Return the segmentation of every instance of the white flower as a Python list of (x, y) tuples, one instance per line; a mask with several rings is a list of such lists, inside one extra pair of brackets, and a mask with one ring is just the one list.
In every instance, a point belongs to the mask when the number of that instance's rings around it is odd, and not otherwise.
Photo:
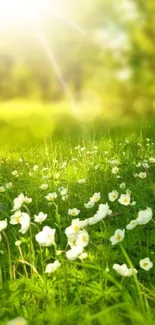
[(44, 183), (40, 185), (40, 189), (42, 190), (46, 190), (48, 188), (48, 184)]
[(131, 194), (121, 194), (120, 198), (118, 199), (119, 203), (126, 206), (130, 204), (130, 198), (131, 200), (130, 195)]
[(63, 201), (66, 201), (68, 199), (68, 195), (64, 195), (61, 197)]
[(117, 174), (119, 172), (119, 168), (116, 166), (112, 168), (112, 172), (113, 174)]
[(42, 223), (45, 219), (46, 221), (47, 215), (48, 214), (45, 214), (42, 212), (41, 211), (38, 215), (34, 215), (34, 219), (35, 217), (34, 221), (40, 223)]
[(148, 163), (147, 162), (143, 162), (142, 165), (145, 169), (149, 169), (150, 167)]
[(46, 196), (44, 197), (49, 201), (54, 201), (57, 197), (57, 193), (55, 192), (51, 193), (50, 193)]
[(61, 265), (59, 261), (57, 259), (54, 263), (50, 263), (46, 266), (45, 273), (54, 273)]
[(88, 203), (84, 203), (85, 208), (89, 209), (94, 207), (95, 203), (96, 202), (93, 202), (89, 201)]
[(88, 245), (89, 241), (89, 235), (87, 231), (85, 230), (81, 230), (80, 232), (79, 230), (78, 236), (76, 241), (76, 245), (79, 246), (86, 247)]
[(66, 252), (66, 256), (68, 260), (73, 261), (80, 256), (83, 252), (83, 247), (81, 246), (73, 246), (70, 250)]
[(133, 274), (138, 272), (137, 271), (136, 269), (128, 268), (129, 267), (125, 264), (119, 265), (120, 264), (115, 264), (114, 263), (113, 268), (119, 275), (126, 277), (129, 277), (133, 275)]
[(74, 209), (69, 209), (68, 212), (69, 215), (73, 216), (77, 216), (80, 212), (81, 211), (76, 208), (72, 208)]
[(130, 222), (126, 227), (127, 230), (131, 230), (137, 226), (137, 220), (135, 219), (136, 220), (131, 220)]
[(73, 219), (71, 224), (72, 225), (68, 227), (65, 229), (65, 233), (68, 237), (69, 236), (73, 234), (77, 233), (88, 224), (88, 220), (87, 219), (83, 221), (79, 221), (81, 220), (78, 218), (74, 219)]
[(9, 321), (8, 321), (7, 325), (27, 325), (28, 324), (25, 318), (21, 317), (16, 317), (18, 318), (13, 319)]
[(0, 193), (1, 193), (5, 192), (5, 187), (4, 186), (0, 186)]
[(30, 216), (26, 213), (22, 212), (20, 219), (21, 229), (18, 231), (21, 232), (23, 234), (25, 234), (26, 233), (30, 226)]
[(7, 228), (7, 219), (0, 221), (0, 232)]
[(63, 169), (67, 166), (67, 162), (63, 162), (61, 166), (61, 169)]
[(109, 159), (109, 163), (113, 165), (115, 165), (119, 164), (118, 160), (114, 159), (110, 160)]
[(145, 257), (147, 258), (141, 259), (139, 263), (141, 268), (147, 271), (148, 271), (153, 267), (153, 263), (151, 262), (149, 257)]
[(14, 204), (12, 211), (15, 211), (20, 209), (24, 202), (25, 198), (23, 193), (22, 193), (16, 198), (15, 198), (13, 202)]
[(109, 210), (107, 215), (110, 216), (112, 214), (112, 210)]
[(99, 201), (101, 197), (100, 192), (98, 193), (94, 193), (92, 197), (90, 199), (91, 202), (95, 203)]
[(16, 247), (17, 246), (19, 246), (23, 243), (19, 240), (15, 242)]
[(86, 182), (86, 179), (82, 178), (83, 179), (79, 179), (78, 182), (80, 184), (82, 184)]
[(118, 192), (114, 190), (115, 191), (110, 192), (108, 195), (110, 201), (113, 202), (118, 198)]
[(125, 229), (122, 230), (118, 229), (117, 229), (114, 234), (114, 235), (110, 237), (110, 242), (111, 240), (112, 245), (114, 245), (120, 242), (124, 239), (125, 235)]
[(14, 204), (12, 211), (15, 211), (20, 209), (24, 203), (27, 203), (28, 204), (32, 202), (32, 198), (25, 197), (23, 193), (22, 193), (16, 198), (15, 198), (13, 202)]
[(15, 225), (20, 223), (20, 219), (22, 214), (23, 213), (19, 210), (15, 212), (15, 214), (10, 217), (10, 224)]
[(152, 210), (151, 208), (147, 208), (147, 209), (139, 211), (138, 216), (136, 220), (138, 225), (141, 225), (146, 224), (151, 220), (153, 215)]
[(42, 178), (44, 180), (48, 180), (49, 178), (49, 176), (47, 175), (43, 175)]
[(18, 173), (15, 169), (12, 173), (13, 176), (18, 176)]
[(127, 186), (126, 185), (124, 181), (123, 183), (120, 184), (120, 188), (123, 189)]
[(58, 188), (58, 190), (61, 196), (66, 196), (68, 192), (67, 188), (66, 188), (62, 186)]
[(136, 201), (132, 201), (134, 202), (130, 203), (130, 206), (135, 206), (136, 205)]
[(34, 165), (33, 170), (33, 171), (37, 171), (39, 167), (38, 165)]
[(141, 163), (139, 162), (136, 166), (137, 168), (141, 167)]
[(155, 163), (155, 158), (154, 157), (150, 157), (149, 160), (150, 163)]
[(85, 252), (84, 252), (77, 257), (82, 261), (88, 257), (88, 254)]
[(78, 237), (79, 231), (69, 234), (66, 234), (68, 239), (68, 243), (67, 243), (72, 249), (73, 246), (77, 246), (76, 243), (76, 241)]
[(13, 187), (13, 183), (11, 182), (10, 182), (6, 184), (6, 188), (9, 189), (11, 189)]
[(109, 211), (109, 206), (106, 202), (106, 204), (101, 204), (100, 203), (99, 208), (96, 214), (92, 217), (87, 219), (87, 221), (89, 225), (93, 225), (97, 223), (103, 219), (108, 215)]
[(25, 197), (24, 202), (24, 203), (28, 204), (32, 202), (32, 198)]
[(51, 227), (45, 226), (42, 231), (38, 233), (35, 237), (37, 242), (38, 242), (40, 246), (48, 247), (54, 245), (55, 245), (55, 231), (57, 230), (53, 229), (49, 228)]
[(138, 175), (139, 178), (143, 179), (147, 177), (147, 173), (145, 172), (140, 172)]

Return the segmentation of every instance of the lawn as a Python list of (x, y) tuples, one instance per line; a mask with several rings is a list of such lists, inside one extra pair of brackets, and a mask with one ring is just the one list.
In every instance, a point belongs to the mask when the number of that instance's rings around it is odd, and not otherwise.
[(143, 130), (137, 126), (131, 130), (121, 126), (117, 131), (97, 132), (73, 137), (65, 134), (64, 136), (44, 138), (44, 142), (39, 141), (38, 145), (29, 143), (18, 146), (18, 143), (2, 145), (0, 151), (0, 284), (1, 303), (0, 308), (0, 324), (8, 325), (51, 325), (70, 324), (99, 325), (120, 324), (135, 325), (155, 324), (155, 274), (154, 270), (155, 258), (155, 232), (154, 223), (155, 201), (155, 145), (154, 128), (147, 126)]

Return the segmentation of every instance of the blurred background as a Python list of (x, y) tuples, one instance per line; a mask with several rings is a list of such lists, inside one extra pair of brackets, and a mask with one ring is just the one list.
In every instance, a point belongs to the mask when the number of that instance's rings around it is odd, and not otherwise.
[(155, 1), (133, 0), (38, 0), (0, 0), (0, 127), (3, 138), (8, 137), (13, 138), (13, 134), (17, 132), (21, 139), (21, 131), (39, 137), (50, 135), (56, 129), (61, 131), (69, 126), (73, 128), (94, 123), (97, 121), (105, 123), (112, 121), (116, 124), (118, 120), (131, 121), (143, 117), (151, 119), (155, 113)]

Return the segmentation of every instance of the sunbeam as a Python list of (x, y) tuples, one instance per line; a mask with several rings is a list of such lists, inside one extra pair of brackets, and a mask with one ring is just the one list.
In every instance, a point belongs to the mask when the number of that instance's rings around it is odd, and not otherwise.
[(93, 37), (82, 27), (76, 22), (75, 21), (71, 21), (68, 17), (66, 18), (65, 16), (58, 14), (56, 15), (55, 13), (56, 18), (61, 20), (65, 22), (68, 25), (80, 33), (90, 41), (88, 42), (90, 42), (101, 47), (103, 49), (105, 49), (104, 46)]
[(53, 67), (56, 74), (64, 92), (71, 106), (71, 108), (75, 107), (75, 103), (74, 98), (69, 88), (64, 79), (58, 64), (55, 58), (52, 50), (49, 46), (42, 31), (36, 23), (35, 25), (35, 29), (38, 37), (51, 63), (52, 63), (52, 67)]

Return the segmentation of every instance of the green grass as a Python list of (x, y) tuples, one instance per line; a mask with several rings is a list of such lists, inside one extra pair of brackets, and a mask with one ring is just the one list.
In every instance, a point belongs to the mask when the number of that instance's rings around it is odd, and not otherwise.
[[(30, 325), (44, 324), (48, 325), (73, 324), (96, 325), (123, 324), (134, 325), (155, 324), (155, 276), (154, 267), (147, 272), (139, 267), (139, 260), (148, 256), (155, 265), (155, 232), (153, 219), (146, 225), (138, 226), (131, 231), (127, 231), (124, 240), (119, 244), (112, 246), (110, 240), (116, 229), (124, 229), (131, 219), (136, 218), (139, 211), (150, 207), (155, 212), (154, 186), (155, 182), (155, 164), (150, 164), (146, 179), (135, 178), (133, 174), (144, 170), (143, 166), (139, 169), (136, 164), (155, 156), (155, 149), (153, 131), (147, 127), (143, 133), (139, 130), (131, 134), (123, 127), (117, 136), (109, 131), (106, 135), (91, 136), (78, 140), (65, 137), (61, 140), (48, 140), (43, 144), (18, 147), (5, 146), (1, 148), (0, 157), (0, 185), (4, 187), (7, 182), (13, 182), (13, 189), (6, 189), (0, 196), (0, 220), (8, 219), (8, 228), (2, 232), (2, 240), (0, 244), (0, 324), (7, 324), (8, 320), (21, 316), (25, 317)], [(111, 216), (106, 218), (95, 225), (86, 227), (90, 237), (89, 243), (85, 250), (88, 254), (88, 258), (82, 262), (78, 259), (72, 262), (68, 260), (65, 255), (67, 240), (64, 230), (71, 224), (72, 217), (68, 215), (68, 208), (79, 208), (81, 213), (78, 217), (82, 220), (93, 216), (96, 212), (100, 203), (108, 203), (113, 212)], [(9, 221), (12, 214), (13, 201), (21, 192), (32, 198), (32, 203), (22, 209), (30, 214), (32, 224), (29, 230), (23, 236), (19, 231), (19, 225), (10, 225)], [(40, 248), (34, 236), (46, 225), (56, 229), (56, 249), (52, 246), (48, 248)], [(118, 201), (110, 202), (108, 198), (108, 193), (115, 189), (121, 194), (130, 189), (132, 201), (137, 201), (135, 206), (122, 206)], [(123, 278), (112, 269), (114, 263), (133, 265), (138, 271), (137, 276)], [(68, 200), (63, 201), (59, 193), (54, 205), (49, 205), (44, 196), (51, 192), (58, 192), (59, 186), (65, 186), (68, 190)], [(87, 209), (83, 206), (95, 192), (101, 192), (101, 200), (91, 209)], [(54, 273), (50, 275), (44, 273), (47, 264), (53, 262), (57, 258), (61, 264), (60, 268)], [(34, 223), (34, 215), (41, 211), (48, 214), (48, 218), (40, 225)], [(119, 163), (119, 178), (111, 172), (112, 168), (111, 159), (116, 159)], [(42, 183), (48, 183), (49, 188), (42, 192), (39, 187)], [(16, 240), (21, 240), (21, 252), (15, 244)], [(79, 145), (87, 149), (83, 151), (74, 149)], [(86, 182), (82, 184), (77, 183), (80, 178), (85, 178)], [(126, 182), (126, 189), (119, 188), (122, 182)], [(11, 175), (14, 170), (18, 170), (18, 177)], [(36, 163), (39, 167), (37, 171), (33, 171), (33, 167)], [(59, 255), (55, 254), (58, 249), (64, 251)], [(62, 169), (62, 163), (66, 161), (68, 165)], [(151, 138), (150, 143), (146, 139), (146, 134)], [(44, 180), (42, 175), (48, 175), (48, 179)], [(48, 167), (48, 171), (43, 172), (43, 167)], [(93, 150), (96, 145), (98, 149)], [(23, 161), (19, 162), (20, 157)]]

